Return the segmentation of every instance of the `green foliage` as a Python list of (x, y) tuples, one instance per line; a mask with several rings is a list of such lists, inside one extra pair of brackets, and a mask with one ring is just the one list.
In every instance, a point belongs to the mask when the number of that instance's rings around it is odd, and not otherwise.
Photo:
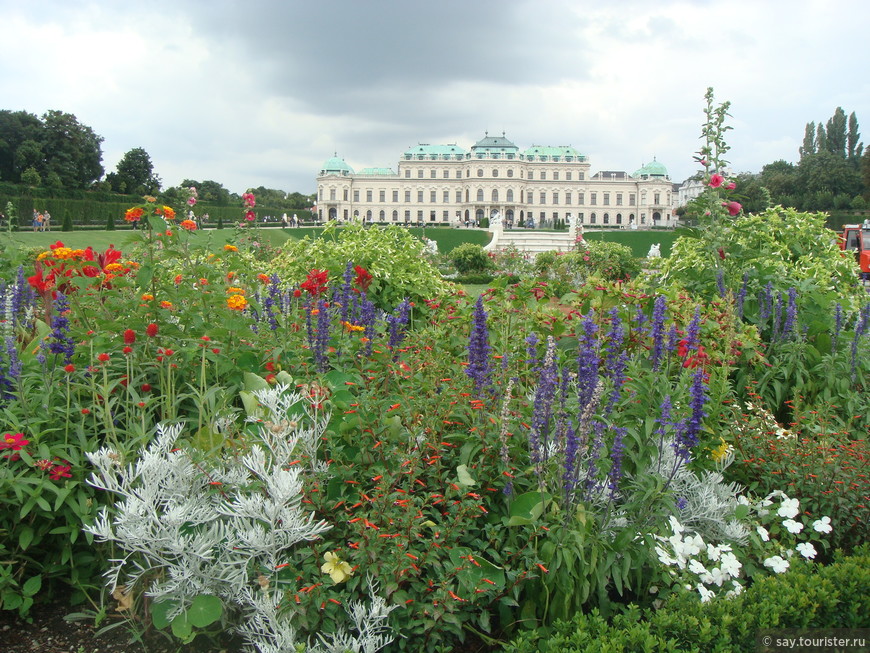
[(737, 598), (715, 600), (704, 605), (692, 594), (675, 595), (660, 608), (641, 610), (633, 606), (608, 621), (595, 611), (589, 614), (578, 613), (570, 620), (561, 621), (551, 629), (543, 629), (524, 634), (500, 649), (506, 653), (525, 653), (530, 650), (557, 653), (614, 652), (627, 650), (688, 651), (752, 653), (758, 650), (756, 638), (760, 629), (811, 628), (861, 628), (866, 626), (866, 615), (870, 607), (870, 550), (865, 544), (851, 556), (838, 555), (834, 563), (826, 566), (800, 563), (784, 574), (758, 581)]
[(62, 232), (69, 232), (73, 231), (73, 224), (71, 215), (68, 211), (63, 213), (62, 228)]
[(460, 274), (479, 273), (492, 269), (493, 265), (489, 256), (482, 246), (470, 243), (464, 243), (450, 251), (449, 256), (452, 263)]
[(115, 222), (114, 215), (110, 214), (109, 214), (107, 218), (105, 229), (108, 231), (114, 231), (115, 229)]
[(395, 306), (406, 297), (417, 303), (433, 298), (446, 291), (449, 287), (434, 266), (422, 255), (423, 244), (414, 238), (403, 228), (392, 226), (384, 228), (366, 228), (357, 224), (339, 228), (331, 223), (317, 239), (306, 237), (298, 241), (288, 241), (281, 254), (272, 262), (271, 267), (286, 283), (295, 284), (301, 283), (311, 269), (326, 269), (333, 281), (341, 279), (348, 261), (363, 267), (374, 277), (368, 292), (370, 298), (383, 308)]
[(578, 251), (564, 253), (556, 252), (542, 252), (535, 257), (534, 270), (537, 275), (555, 284), (566, 292), (593, 276), (609, 281), (624, 280), (636, 276), (641, 270), (640, 261), (634, 257), (631, 249), (625, 245), (608, 241), (583, 241), (578, 246)]
[(716, 225), (707, 233), (682, 236), (675, 242), (671, 256), (663, 265), (663, 284), (683, 287), (700, 300), (711, 301), (718, 297), (717, 275), (721, 270), (725, 286), (735, 297), (742, 292), (744, 273), (747, 277), (744, 314), (750, 322), (758, 322), (758, 294), (770, 284), (770, 290), (776, 295), (794, 287), (799, 290), (805, 303), (798, 308), (813, 311), (822, 322), (821, 328), (827, 329), (831, 324), (833, 302), (844, 299), (855, 307), (863, 294), (858, 286), (855, 264), (840, 253), (836, 235), (824, 226), (825, 215), (801, 213), (793, 209), (775, 207), (757, 215), (747, 215)]
[(41, 177), (37, 170), (33, 167), (29, 167), (23, 171), (21, 175), (21, 180), (23, 184), (33, 187), (41, 185)]

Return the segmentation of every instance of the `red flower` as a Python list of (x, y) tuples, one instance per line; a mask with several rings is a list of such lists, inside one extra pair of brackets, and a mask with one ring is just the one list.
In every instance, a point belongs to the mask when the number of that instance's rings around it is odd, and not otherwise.
[(158, 325), (154, 323), (150, 323), (146, 328), (146, 335), (152, 338), (156, 336), (158, 332)]
[(725, 260), (726, 256), (724, 249), (725, 248), (719, 247), (717, 251), (719, 255), (720, 259)]
[(723, 202), (722, 206), (726, 208), (731, 216), (736, 216), (742, 209), (741, 204), (735, 201), (729, 202)]
[(373, 278), (371, 274), (366, 269), (358, 265), (353, 268), (357, 275), (354, 281), (354, 283), (364, 291), (366, 291), (371, 283)]
[(74, 365), (70, 364), (67, 364), (64, 368), (65, 372), (69, 373), (73, 373), (76, 369)]
[(315, 297), (325, 292), (327, 288), (328, 274), (327, 270), (322, 270), (312, 269), (308, 274), (306, 281), (300, 284), (300, 288), (306, 291), (311, 295)]
[(294, 299), (295, 298), (299, 298), (301, 295), (301, 290), (299, 289), (295, 289), (293, 292)]
[(250, 222), (250, 221), (254, 221), (256, 216), (253, 210), (248, 210), (245, 214), (245, 219)]
[(146, 383), (141, 385), (141, 390), (144, 392), (150, 392), (152, 388), (151, 384)]
[(126, 346), (122, 349), (122, 353), (126, 355), (130, 354), (133, 350), (132, 347), (128, 346)]
[(100, 353), (97, 357), (99, 361), (103, 362), (107, 362), (111, 359), (109, 354), (104, 352), (105, 353)]
[(70, 469), (71, 471), (71, 466), (68, 464), (57, 463), (51, 468), (49, 478), (52, 480), (58, 481), (62, 478), (71, 478)]
[(728, 190), (734, 190), (736, 187), (736, 183), (734, 182), (730, 182), (724, 187)]
[(133, 329), (128, 329), (123, 332), (123, 337), (125, 345), (131, 345), (135, 343), (136, 339), (136, 333)]
[(81, 408), (81, 414), (84, 415), (89, 415), (91, 411), (87, 408), (83, 408), (82, 410)]
[(724, 181), (724, 177), (718, 173), (714, 173), (710, 178), (708, 185), (712, 188), (717, 188), (721, 186)]
[(30, 442), (25, 439), (22, 433), (17, 433), (13, 434), (9, 433), (5, 433), (2, 440), (0, 440), (0, 450), (7, 449), (14, 451), (18, 451), (24, 448)]

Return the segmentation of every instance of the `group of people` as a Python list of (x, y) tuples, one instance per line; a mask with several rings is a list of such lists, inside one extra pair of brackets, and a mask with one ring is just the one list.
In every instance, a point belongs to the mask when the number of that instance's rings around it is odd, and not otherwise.
[(43, 214), (34, 209), (33, 212), (32, 227), (34, 232), (41, 231), (51, 231), (51, 214), (46, 210)]
[(299, 220), (295, 212), (289, 219), (286, 213), (283, 213), (281, 220), (282, 224), (282, 228), (286, 228), (288, 226), (295, 227), (299, 227)]

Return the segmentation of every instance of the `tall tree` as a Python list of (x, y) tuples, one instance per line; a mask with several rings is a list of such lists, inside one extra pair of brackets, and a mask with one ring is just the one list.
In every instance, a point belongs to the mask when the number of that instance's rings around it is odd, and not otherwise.
[(859, 142), (860, 134), (856, 115), (853, 110), (849, 117), (847, 140), (847, 157), (856, 164), (861, 157), (863, 148), (863, 144)]
[(0, 180), (18, 183), (24, 170), (34, 164), (30, 163), (22, 167), (16, 166), (15, 159), (17, 151), (25, 141), (33, 141), (41, 144), (43, 125), (36, 115), (23, 111), (0, 110)]
[(837, 107), (833, 116), (827, 121), (826, 130), (827, 150), (840, 157), (846, 158), (846, 133), (847, 121), (845, 112), (841, 107)]
[(826, 133), (824, 125), (820, 122), (817, 127), (816, 137), (815, 148), (816, 153), (820, 153), (828, 150)]
[(816, 153), (815, 144), (815, 137), (816, 127), (814, 121), (806, 124), (804, 137), (802, 145), (799, 149), (800, 158)]
[(113, 188), (117, 191), (123, 188), (125, 192), (132, 194), (156, 194), (160, 188), (160, 181), (154, 173), (151, 158), (143, 148), (138, 147), (126, 152), (117, 165), (117, 172), (110, 178)]
[(46, 173), (55, 172), (60, 178), (65, 188), (85, 188), (102, 177), (103, 173), (101, 144), (104, 139), (87, 126), (80, 123), (75, 115), (51, 109), (43, 117), (44, 129), (43, 149), (46, 160), (45, 167)]

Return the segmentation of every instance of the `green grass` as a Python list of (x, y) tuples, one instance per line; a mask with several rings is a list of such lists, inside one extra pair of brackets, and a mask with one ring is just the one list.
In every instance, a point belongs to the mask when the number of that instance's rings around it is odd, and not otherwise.
[(665, 257), (670, 255), (671, 246), (677, 237), (674, 231), (668, 230), (640, 231), (629, 230), (603, 231), (586, 230), (583, 237), (588, 241), (605, 241), (619, 243), (630, 247), (634, 256), (640, 258), (646, 257), (651, 245), (661, 243), (661, 255)]

